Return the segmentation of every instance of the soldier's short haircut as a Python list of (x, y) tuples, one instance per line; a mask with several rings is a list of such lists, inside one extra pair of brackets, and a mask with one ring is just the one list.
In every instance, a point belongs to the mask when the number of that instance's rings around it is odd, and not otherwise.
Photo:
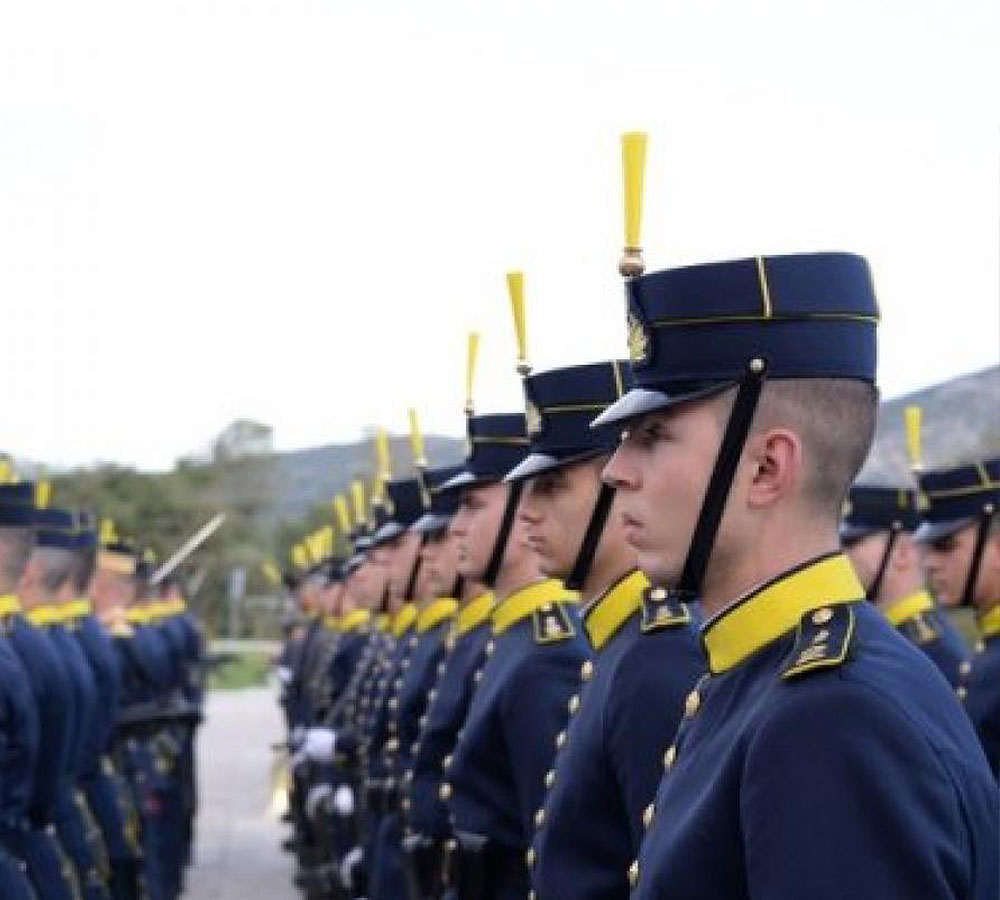
[(41, 577), (42, 587), (45, 592), (52, 594), (56, 592), (72, 577), (75, 564), (74, 553), (70, 550), (46, 546), (40, 547), (35, 546), (33, 553), (41, 568)]
[(821, 514), (838, 517), (845, 497), (867, 457), (874, 435), (878, 406), (878, 390), (872, 385), (859, 380), (827, 379), (777, 379), (764, 384), (752, 431), (758, 433), (776, 427), (787, 427), (799, 435), (803, 442), (806, 464), (804, 485), (805, 497)]
[(93, 577), (96, 567), (97, 547), (74, 551), (73, 567), (71, 576), (76, 592), (82, 596), (87, 590)]
[(32, 551), (33, 543), (33, 535), (30, 529), (22, 528), (0, 527), (0, 591), (9, 592), (14, 590), (20, 580)]

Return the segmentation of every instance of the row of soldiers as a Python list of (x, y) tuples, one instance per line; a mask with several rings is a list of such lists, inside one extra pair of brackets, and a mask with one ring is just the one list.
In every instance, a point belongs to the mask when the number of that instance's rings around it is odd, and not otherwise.
[[(416, 478), (388, 479), (371, 528), (356, 530), (350, 559), (328, 558), (288, 581), (307, 620), (289, 636), (280, 670), (293, 777), (291, 814), (300, 883), (309, 898), (367, 897), (373, 900), (598, 900), (762, 900), (906, 897), (996, 900), (1000, 887), (1000, 458), (919, 473), (918, 484), (854, 485), (872, 442), (877, 409), (875, 292), (866, 260), (844, 252), (760, 257), (645, 273), (637, 246), (643, 140), (633, 134), (625, 142), (627, 346), (631, 357), (531, 373), (526, 362), (522, 279), (509, 278), (525, 399), (521, 413), (468, 415), (468, 455), (458, 468), (427, 468), (415, 439)], [(980, 638), (973, 649), (958, 637), (942, 607), (973, 609)], [(917, 463), (919, 422), (911, 415), (908, 430)]]
[(177, 900), (191, 851), (195, 810), (194, 740), (201, 702), (201, 635), (174, 577), (151, 583), (152, 559), (85, 511), (50, 506), (46, 484), (23, 480), (0, 483), (0, 896), (5, 900)]

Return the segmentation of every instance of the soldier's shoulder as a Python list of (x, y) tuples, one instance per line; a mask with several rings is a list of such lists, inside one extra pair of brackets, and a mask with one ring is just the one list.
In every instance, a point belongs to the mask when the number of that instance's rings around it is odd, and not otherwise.
[(532, 613), (532, 631), (535, 644), (540, 645), (556, 644), (571, 640), (578, 632), (578, 615), (575, 604), (569, 601), (558, 600), (546, 604)]
[(792, 649), (780, 666), (780, 676), (783, 681), (794, 682), (809, 676), (838, 669), (846, 663), (851, 655), (857, 639), (857, 614), (852, 604), (835, 604), (806, 612), (800, 620)]

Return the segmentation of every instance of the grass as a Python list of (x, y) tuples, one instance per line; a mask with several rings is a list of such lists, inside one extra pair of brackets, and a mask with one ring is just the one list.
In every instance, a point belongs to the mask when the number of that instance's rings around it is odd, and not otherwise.
[(271, 670), (271, 661), (268, 655), (263, 653), (245, 653), (220, 657), (218, 663), (210, 668), (207, 687), (211, 690), (236, 690), (264, 686)]

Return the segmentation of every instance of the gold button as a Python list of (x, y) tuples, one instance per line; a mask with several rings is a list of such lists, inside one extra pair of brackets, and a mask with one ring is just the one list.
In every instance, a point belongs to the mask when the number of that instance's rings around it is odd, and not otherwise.
[(483, 670), (477, 670), (474, 675), (474, 681), (476, 684), (480, 683), (483, 677)]
[(694, 716), (700, 707), (700, 696), (697, 690), (692, 690), (687, 696), (685, 703), (685, 715), (688, 717)]
[(974, 651), (976, 654), (980, 654), (984, 652), (986, 648), (985, 642), (982, 640), (978, 640), (974, 646)]
[(449, 801), (452, 795), (452, 786), (447, 781), (440, 786), (439, 793), (439, 798), (445, 802)]
[(651, 600), (662, 601), (667, 598), (667, 590), (662, 587), (655, 587), (650, 593)]
[(628, 872), (628, 878), (630, 887), (635, 888), (639, 879), (639, 865), (637, 860), (634, 860), (629, 867)]
[(437, 688), (429, 690), (428, 697), (429, 702), (433, 702), (436, 698), (437, 694)]
[(411, 802), (409, 798), (404, 798), (402, 801), (402, 808), (405, 813), (409, 812), (411, 808)]
[(495, 651), (495, 641), (490, 639), (485, 646), (484, 651), (487, 656), (492, 655)]
[(526, 852), (525, 859), (526, 863), (529, 868), (533, 866), (536, 860), (536, 853), (534, 847), (529, 847)]
[(537, 896), (535, 890), (530, 890), (528, 896), (528, 900), (537, 900)]
[(963, 676), (967, 676), (971, 672), (972, 666), (971, 662), (967, 660), (962, 661), (959, 667), (959, 673)]
[(442, 761), (442, 768), (446, 770), (451, 767), (453, 760), (453, 756), (450, 754), (444, 757)]
[(968, 692), (966, 686), (959, 686), (956, 692), (959, 700), (965, 701)]
[(643, 815), (643, 823), (645, 828), (648, 829), (651, 824), (655, 814), (655, 808), (653, 803), (650, 803), (645, 809)]
[(833, 611), (828, 607), (824, 607), (815, 611), (812, 616), (812, 622), (816, 625), (823, 625), (829, 622), (833, 616)]
[(534, 819), (535, 827), (540, 828), (544, 825), (545, 819), (545, 812), (544, 808), (539, 808), (536, 812)]
[(594, 664), (591, 660), (586, 660), (581, 667), (580, 676), (583, 681), (588, 681), (593, 677), (595, 668)]
[(664, 762), (664, 769), (668, 769), (671, 768), (675, 761), (677, 754), (676, 745), (671, 745), (664, 754), (663, 764)]
[(546, 773), (544, 782), (547, 789), (551, 789), (555, 781), (556, 777), (556, 773), (554, 769), (551, 769)]
[(568, 710), (570, 715), (575, 715), (579, 709), (580, 705), (580, 699), (579, 695), (573, 695), (570, 699), (568, 705)]
[(557, 750), (561, 750), (566, 742), (567, 737), (565, 731), (560, 731), (555, 740), (555, 745)]

